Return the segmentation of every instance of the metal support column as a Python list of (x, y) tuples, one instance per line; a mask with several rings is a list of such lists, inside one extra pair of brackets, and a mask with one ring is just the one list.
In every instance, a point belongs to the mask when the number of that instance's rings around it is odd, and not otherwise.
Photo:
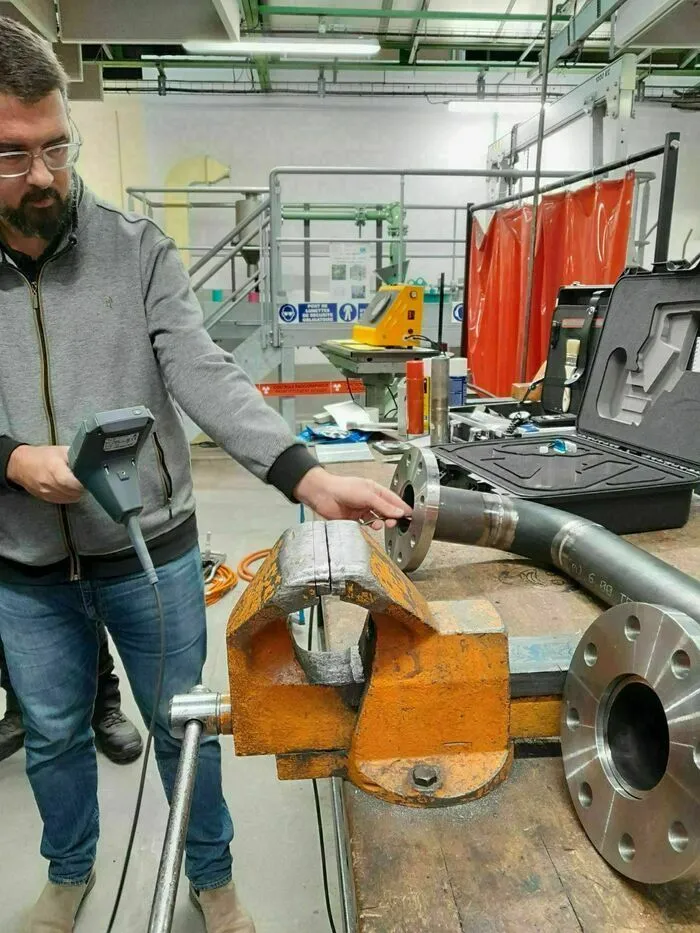
[(467, 361), (467, 365), (469, 365), (469, 314), (468, 316), (470, 281), (470, 264), (472, 248), (474, 220), (473, 203), (467, 204), (466, 219), (465, 252), (464, 281), (463, 296), (463, 315), (461, 341), (461, 354)]
[[(281, 363), (279, 368), (280, 378), (280, 382), (293, 382), (295, 379), (295, 347), (291, 347), (283, 346), (281, 350)], [(290, 397), (281, 399), (281, 413), (293, 433), (296, 434), (296, 401), (294, 397)]]
[(677, 172), (680, 141), (680, 133), (673, 132), (666, 135), (663, 160), (663, 168), (660, 186), (658, 218), (654, 257), (655, 263), (668, 261)]
[(270, 197), (270, 248), (271, 252), (270, 265), (270, 283), (271, 305), (270, 311), (271, 319), (271, 341), (273, 347), (279, 347), (281, 343), (280, 320), (277, 311), (285, 296), (282, 290), (282, 277), (281, 232), (282, 220), (281, 197), (281, 184), (279, 178), (273, 174), (271, 178)]
[(542, 79), (538, 135), (537, 142), (534, 190), (531, 225), (527, 283), (526, 294), (520, 331), (521, 345), (520, 349), (519, 380), (524, 383), (527, 378), (527, 369), (530, 329), (534, 290), (534, 270), (536, 254), (537, 230), (539, 211), (542, 159), (545, 130), (545, 110), (547, 99), (550, 49), (552, 30), (552, 21), (554, 0), (548, 0), (543, 54), (544, 68)]
[[(376, 221), (376, 254), (375, 258), (376, 268), (376, 291), (380, 288), (383, 283), (380, 274), (383, 264), (383, 221), (379, 216)], [(377, 204), (377, 210), (381, 210), (382, 206)]]
[(600, 166), (604, 163), (604, 125), (606, 108), (604, 104), (596, 104), (591, 111), (591, 167), (596, 168)]
[[(304, 238), (303, 251), (304, 275), (304, 298), (305, 302), (311, 302), (311, 246), (310, 242), (311, 226), (310, 218), (306, 217), (303, 222), (303, 234)], [(310, 208), (310, 204), (305, 204), (304, 208), (307, 212)]]
[(636, 245), (636, 261), (639, 266), (644, 266), (645, 251), (648, 241), (647, 236), (650, 205), (650, 183), (647, 181), (641, 185), (641, 196), (640, 213), (638, 226), (639, 234), (639, 240)]

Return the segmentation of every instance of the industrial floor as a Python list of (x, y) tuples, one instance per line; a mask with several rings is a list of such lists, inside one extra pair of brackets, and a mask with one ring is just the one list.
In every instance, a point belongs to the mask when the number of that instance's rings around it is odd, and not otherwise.
[[(278, 782), (273, 759), (233, 758), (230, 739), (224, 739), (223, 787), (237, 828), (233, 847), (235, 875), (242, 897), (254, 916), (258, 933), (326, 933), (330, 930), (325, 910), (312, 788), (309, 782)], [(284, 529), (298, 521), (298, 509), (286, 503), (275, 491), (267, 489), (217, 451), (197, 450), (193, 456), (200, 532), (212, 531), (212, 548), (228, 553), (228, 564), (235, 566), (244, 555), (274, 543)], [(45, 882), (46, 865), (39, 855), (40, 822), (25, 774), (23, 751), (0, 764), (0, 932), (23, 933), (24, 915)], [(97, 864), (98, 882), (78, 920), (77, 933), (105, 933), (121, 868), (139, 776), (140, 764), (119, 767), (99, 756), (102, 835)], [(167, 814), (167, 810), (155, 766), (151, 763), (137, 840), (120, 914), (114, 933), (145, 933)], [(225, 625), (236, 595), (242, 591), (240, 587), (209, 611), (209, 654), (204, 681), (211, 689), (226, 690)], [(183, 877), (172, 933), (203, 933), (203, 922), (188, 901)], [(338, 919), (339, 913), (328, 788), (320, 781), (333, 905)], [(135, 719), (137, 710), (124, 680), (124, 711)]]

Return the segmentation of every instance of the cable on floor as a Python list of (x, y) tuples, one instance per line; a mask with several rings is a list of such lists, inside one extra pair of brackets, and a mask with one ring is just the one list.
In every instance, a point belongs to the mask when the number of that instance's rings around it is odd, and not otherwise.
[(323, 825), (317, 780), (313, 778), (312, 782), (319, 835), (319, 842), (325, 901), (329, 924), (332, 933), (337, 933), (334, 921), (330, 900), (330, 896), (327, 867)]
[(228, 593), (235, 588), (238, 582), (238, 576), (231, 568), (222, 563), (217, 569), (213, 579), (206, 587), (206, 593), (205, 598), (207, 606), (211, 606), (220, 600)]
[[(312, 783), (318, 831), (321, 865), (325, 904), (331, 933), (337, 933), (331, 903), (327, 864), (324, 829), (319, 796), (318, 783), (316, 779), (312, 779)], [(313, 641), (314, 609), (317, 607), (313, 606), (310, 611), (307, 647), (309, 651), (312, 649)], [(318, 610), (319, 625), (323, 624), (321, 603), (319, 601)]]
[(246, 582), (251, 582), (255, 575), (255, 571), (251, 570), (251, 565), (259, 561), (265, 560), (270, 555), (270, 549), (262, 549), (246, 556), (239, 564), (237, 568), (237, 572), (238, 578)]

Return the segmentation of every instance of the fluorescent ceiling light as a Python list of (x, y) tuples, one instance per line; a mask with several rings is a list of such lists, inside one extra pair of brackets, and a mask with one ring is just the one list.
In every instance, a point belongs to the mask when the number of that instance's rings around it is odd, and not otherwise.
[(513, 99), (490, 100), (476, 99), (470, 100), (449, 101), (448, 110), (455, 113), (461, 113), (484, 114), (488, 113), (515, 114), (522, 116), (534, 115), (538, 113), (540, 108), (539, 102)]
[(206, 56), (239, 55), (250, 56), (280, 55), (301, 56), (312, 58), (354, 56), (366, 57), (376, 55), (380, 50), (380, 43), (375, 39), (344, 39), (340, 40), (319, 38), (309, 39), (260, 37), (252, 39), (244, 39), (238, 42), (222, 41), (216, 42), (192, 41), (184, 44), (184, 48), (189, 54)]

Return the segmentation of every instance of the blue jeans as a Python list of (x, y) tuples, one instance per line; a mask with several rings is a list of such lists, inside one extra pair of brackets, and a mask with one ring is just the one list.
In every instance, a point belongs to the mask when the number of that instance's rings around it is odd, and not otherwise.
[[(41, 853), (49, 862), (49, 880), (59, 884), (80, 884), (88, 878), (95, 860), (99, 829), (96, 756), (91, 725), (98, 669), (98, 623), (104, 622), (121, 657), (137, 703), (147, 724), (151, 719), (160, 652), (158, 616), (152, 587), (141, 573), (112, 580), (75, 582), (52, 586), (0, 584), (0, 632), (13, 685), (18, 697), (26, 729), (27, 772), (44, 825)], [(188, 692), (200, 680), (206, 653), (206, 621), (200, 551), (196, 547), (181, 558), (158, 569), (166, 626), (166, 657), (163, 695), (159, 707), (154, 742), (156, 758), (166, 795), (170, 799), (179, 757), (179, 742), (170, 736), (167, 723), (169, 700), (174, 694)], [(219, 888), (231, 879), (230, 844), (234, 829), (222, 794), (220, 750), (217, 738), (203, 738), (187, 839), (186, 874), (197, 889)]]

